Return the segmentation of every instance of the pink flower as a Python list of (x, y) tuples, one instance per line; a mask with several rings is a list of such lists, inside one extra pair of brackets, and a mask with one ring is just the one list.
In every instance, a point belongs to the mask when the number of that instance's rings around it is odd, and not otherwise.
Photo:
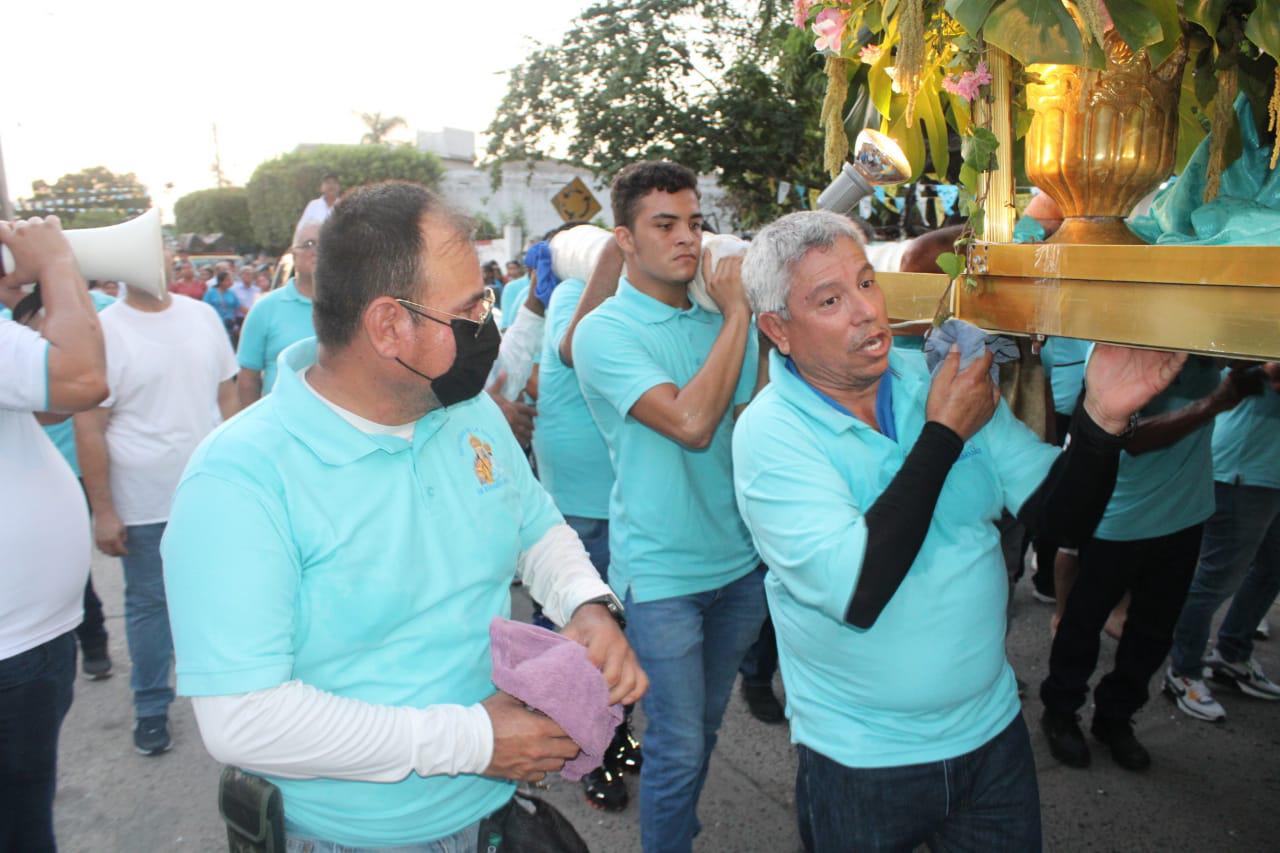
[(843, 40), (845, 28), (848, 22), (848, 13), (831, 8), (826, 8), (819, 13), (813, 25), (814, 32), (819, 36), (815, 41), (815, 49), (819, 51), (828, 51), (839, 54)]
[(881, 57), (881, 46), (876, 44), (868, 44), (863, 47), (859, 53), (859, 59), (864, 63), (869, 64), (873, 64)]
[(796, 27), (803, 28), (806, 24), (808, 17), (811, 8), (817, 0), (794, 0), (794, 15), (793, 22)]
[(981, 60), (974, 71), (966, 71), (958, 76), (951, 76), (943, 79), (941, 84), (944, 91), (973, 102), (978, 95), (981, 86), (988, 85), (993, 81), (988, 65)]

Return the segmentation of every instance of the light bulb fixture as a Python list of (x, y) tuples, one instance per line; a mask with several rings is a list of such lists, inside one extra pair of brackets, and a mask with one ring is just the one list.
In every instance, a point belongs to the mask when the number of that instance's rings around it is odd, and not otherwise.
[(876, 186), (886, 186), (904, 183), (912, 175), (909, 161), (898, 144), (886, 134), (868, 128), (862, 130), (856, 138), (851, 161), (844, 164), (841, 172), (821, 194), (817, 202), (817, 208), (847, 215), (864, 197), (871, 194)]

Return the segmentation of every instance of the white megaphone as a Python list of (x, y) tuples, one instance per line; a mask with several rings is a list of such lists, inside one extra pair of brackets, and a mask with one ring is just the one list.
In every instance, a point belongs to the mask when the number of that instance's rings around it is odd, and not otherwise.
[[(166, 290), (165, 260), (159, 210), (153, 208), (135, 218), (115, 226), (65, 230), (65, 234), (84, 279), (121, 281), (131, 288), (137, 288), (159, 298)], [(0, 263), (4, 270), (13, 270), (15, 263), (12, 255), (7, 247), (0, 246)]]

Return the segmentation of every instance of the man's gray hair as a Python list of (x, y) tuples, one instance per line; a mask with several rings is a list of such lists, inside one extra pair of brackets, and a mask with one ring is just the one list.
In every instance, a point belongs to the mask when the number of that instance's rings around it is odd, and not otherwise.
[(827, 211), (806, 211), (786, 215), (765, 227), (754, 237), (744, 259), (741, 271), (745, 292), (754, 313), (775, 312), (785, 319), (790, 318), (785, 304), (791, 288), (792, 269), (810, 250), (831, 248), (839, 237), (847, 237), (861, 247), (865, 242), (862, 232), (849, 218)]

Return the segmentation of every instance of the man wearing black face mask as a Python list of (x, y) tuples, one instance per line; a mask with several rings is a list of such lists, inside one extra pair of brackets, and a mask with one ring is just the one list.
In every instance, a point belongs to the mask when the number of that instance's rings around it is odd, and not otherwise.
[[(515, 781), (541, 779), (579, 751), (559, 726), (503, 693), (495, 693), (490, 678), (489, 621), (510, 614), (509, 586), (516, 570), (547, 612), (602, 670), (613, 702), (634, 702), (648, 684), (614, 618), (621, 608), (593, 569), (582, 546), (536, 481), (498, 408), (481, 389), (499, 346), (468, 225), (417, 184), (387, 183), (353, 190), (335, 206), (321, 233), (314, 298), (316, 335), (283, 351), (274, 393), (211, 436), (196, 453), (178, 490), (163, 548), (180, 692), (190, 695), (205, 744), (216, 759), (271, 778), (282, 790), (289, 839), (367, 848), (429, 845), (474, 850), (481, 821), (511, 800)], [(213, 536), (208, 513), (236, 513), (241, 536)]]

